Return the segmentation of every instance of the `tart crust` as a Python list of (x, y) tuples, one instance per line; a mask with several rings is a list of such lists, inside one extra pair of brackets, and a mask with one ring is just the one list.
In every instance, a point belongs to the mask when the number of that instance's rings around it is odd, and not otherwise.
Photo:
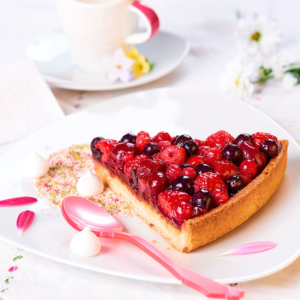
[(97, 175), (106, 184), (124, 201), (135, 210), (140, 218), (153, 229), (157, 231), (163, 237), (176, 249), (182, 252), (189, 252), (197, 248), (213, 241), (232, 230), (244, 222), (260, 209), (270, 198), (279, 185), (283, 177), (287, 167), (287, 153), (289, 141), (282, 139), (279, 143), (279, 154), (273, 159), (268, 164), (260, 175), (250, 182), (247, 186), (234, 196), (225, 204), (221, 205), (207, 213), (201, 216), (188, 220), (182, 224), (181, 230), (177, 228), (169, 221), (156, 211), (154, 207), (142, 199), (116, 176), (111, 176), (109, 170), (94, 160), (94, 168)]

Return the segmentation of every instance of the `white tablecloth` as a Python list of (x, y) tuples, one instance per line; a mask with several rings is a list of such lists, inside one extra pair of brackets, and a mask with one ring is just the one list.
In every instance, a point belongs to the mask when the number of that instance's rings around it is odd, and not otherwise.
[[(52, 90), (64, 112), (69, 114), (102, 100), (126, 93), (153, 88), (167, 86), (196, 87), (216, 90), (219, 83), (219, 77), (229, 60), (236, 56), (234, 32), (236, 25), (235, 11), (239, 10), (243, 15), (265, 12), (271, 13), (278, 20), (278, 26), (282, 34), (282, 56), (295, 60), (299, 58), (300, 42), (299, 16), (300, 2), (289, 0), (266, 1), (252, 0), (237, 1), (229, 0), (192, 0), (188, 1), (176, 0), (149, 0), (144, 3), (152, 6), (160, 16), (162, 29), (185, 36), (191, 43), (191, 50), (187, 58), (175, 72), (155, 82), (136, 88), (118, 91), (96, 92), (86, 92), (70, 91), (54, 88)], [(0, 241), (0, 293), (0, 299), (10, 300), (49, 299), (79, 300), (90, 299), (205, 299), (200, 295), (187, 287), (176, 285), (157, 284), (126, 279), (100, 274), (61, 264), (26, 252)], [(25, 47), (35, 36), (43, 31), (59, 27), (59, 18), (52, 0), (1, 0), (0, 5), (0, 64), (23, 56)], [(300, 101), (300, 85), (288, 92), (280, 87), (271, 84), (263, 88), (262, 92), (256, 95), (251, 103), (271, 117), (286, 129), (296, 140), (300, 143), (300, 121), (299, 117)], [(246, 291), (246, 299), (264, 299), (269, 300), (300, 299), (300, 258), (291, 265), (278, 273), (262, 279), (237, 285)], [(8, 149), (12, 144), (0, 146), (0, 153)], [(11, 272), (7, 271), (13, 266), (18, 266), (18, 270)], [(13, 257), (24, 257), (13, 262)]]

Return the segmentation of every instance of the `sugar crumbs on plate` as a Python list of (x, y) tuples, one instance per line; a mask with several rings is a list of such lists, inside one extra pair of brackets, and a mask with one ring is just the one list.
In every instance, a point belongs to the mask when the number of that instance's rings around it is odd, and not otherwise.
[[(65, 197), (73, 195), (74, 196), (79, 196), (76, 187), (77, 182), (80, 178), (83, 175), (88, 171), (93, 169), (93, 165), (91, 153), (88, 144), (82, 144), (78, 145), (73, 145), (70, 147), (51, 154), (48, 159), (49, 163), (49, 170), (46, 175), (38, 179), (33, 180), (34, 185), (37, 193), (40, 197), (48, 201), (53, 205), (60, 208), (62, 202)], [(95, 197), (84, 197), (105, 210), (110, 214), (115, 216), (122, 217), (132, 216), (133, 214), (129, 207), (118, 198), (114, 194), (107, 186), (102, 193)]]

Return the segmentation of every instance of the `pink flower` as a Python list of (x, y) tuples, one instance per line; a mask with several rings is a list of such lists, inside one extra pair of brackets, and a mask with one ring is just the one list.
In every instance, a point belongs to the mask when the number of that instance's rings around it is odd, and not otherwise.
[(18, 268), (18, 266), (14, 266), (12, 267), (7, 271), (12, 272), (13, 272), (17, 270)]

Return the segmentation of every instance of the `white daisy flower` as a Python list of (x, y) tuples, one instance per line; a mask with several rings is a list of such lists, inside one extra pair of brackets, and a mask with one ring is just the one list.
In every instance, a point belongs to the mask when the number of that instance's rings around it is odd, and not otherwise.
[(289, 90), (296, 85), (297, 85), (298, 81), (296, 77), (289, 73), (285, 73), (282, 79), (282, 81), (283, 87), (287, 90)]
[(251, 66), (242, 64), (240, 60), (236, 60), (236, 61), (229, 63), (225, 72), (221, 75), (221, 79), (220, 90), (225, 93), (234, 97), (242, 100), (246, 100), (250, 98), (253, 93), (254, 89), (254, 85), (250, 82), (250, 77), (252, 70)]
[(274, 54), (277, 50), (280, 43), (280, 35), (278, 29), (277, 31), (276, 22), (271, 19), (265, 15), (255, 15), (250, 18), (246, 19), (239, 19), (238, 24), (238, 29), (236, 34), (238, 39), (238, 48), (240, 52), (244, 55), (254, 57), (265, 57)]

